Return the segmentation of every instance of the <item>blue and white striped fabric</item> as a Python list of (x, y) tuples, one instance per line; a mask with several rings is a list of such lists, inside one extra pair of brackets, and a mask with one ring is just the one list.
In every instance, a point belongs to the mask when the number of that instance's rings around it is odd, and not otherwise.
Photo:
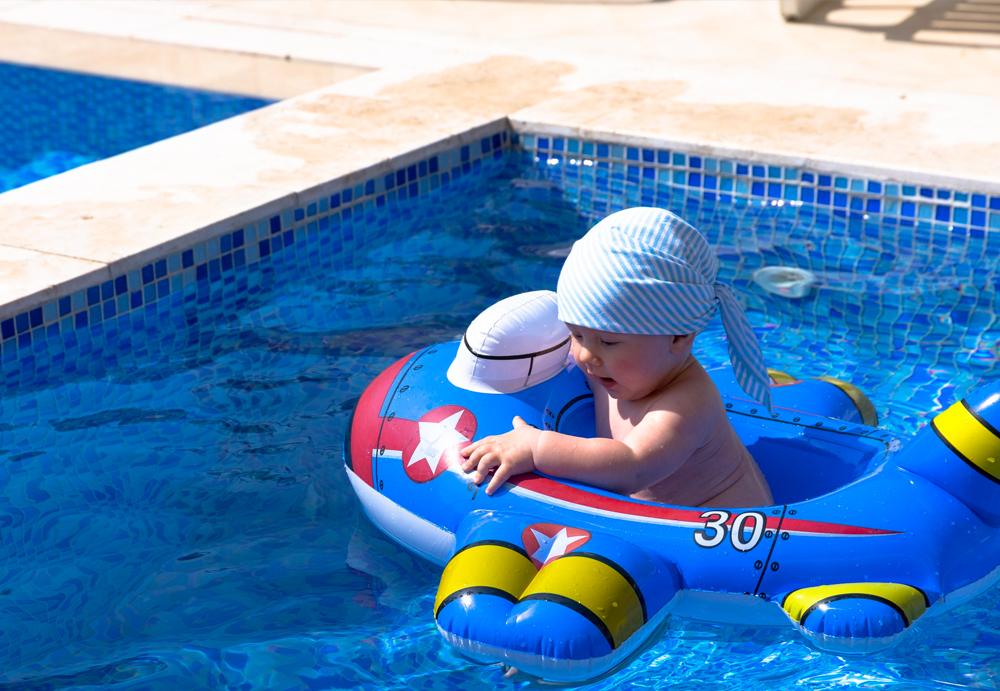
[(614, 213), (597, 224), (581, 239), (575, 243), (562, 269), (557, 286), (559, 320), (569, 323), (608, 332), (633, 334), (676, 335), (701, 332), (719, 310), (728, 339), (727, 344), (735, 375), (743, 390), (771, 410), (769, 378), (759, 345), (746, 316), (730, 288), (717, 280), (718, 263), (714, 253), (704, 238), (695, 228), (668, 211), (654, 208), (633, 208)]

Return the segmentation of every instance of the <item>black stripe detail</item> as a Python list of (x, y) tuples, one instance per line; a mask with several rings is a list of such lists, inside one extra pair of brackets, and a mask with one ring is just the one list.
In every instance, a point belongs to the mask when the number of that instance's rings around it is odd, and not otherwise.
[[(912, 585), (906, 584), (901, 584), (916, 590), (923, 597), (925, 608), (930, 608), (931, 604), (928, 594), (922, 589)], [(800, 590), (789, 591), (782, 599), (781, 606), (784, 610), (785, 605), (790, 597), (797, 592), (800, 592)]]
[(855, 593), (848, 593), (827, 597), (815, 603), (804, 612), (800, 621), (803, 626), (808, 616), (820, 606), (826, 604), (845, 599), (861, 599), (870, 600), (882, 603), (890, 607), (898, 613), (904, 622), (904, 628), (908, 628), (912, 624), (903, 610), (895, 603), (885, 598), (875, 595)]
[[(390, 410), (395, 395), (412, 368), (423, 355), (434, 346), (429, 346), (408, 361), (396, 384), (388, 398), (388, 401), (384, 401), (386, 411)], [(372, 465), (373, 488), (379, 492), (378, 465), (378, 461), (382, 456), (376, 452)], [(378, 434), (376, 440), (375, 450), (381, 449), (381, 435), (383, 431), (386, 419), (383, 415), (380, 425)]]
[[(774, 538), (764, 564), (753, 594), (758, 595), (763, 579), (767, 572), (770, 561), (781, 531), (781, 527), (787, 511), (787, 504), (782, 506), (782, 511), (777, 528), (775, 529)], [(765, 523), (764, 530), (767, 531), (766, 524), (767, 519), (765, 513)]]
[(553, 561), (569, 558), (578, 557), (582, 557), (591, 559), (600, 562), (613, 569), (622, 576), (633, 589), (639, 601), (642, 613), (643, 624), (647, 623), (647, 610), (644, 597), (637, 583), (623, 567), (604, 556), (596, 553), (578, 551), (575, 551), (565, 554)]
[(346, 467), (353, 472), (354, 470), (354, 465), (351, 451), (352, 431), (354, 421), (357, 408), (357, 402), (351, 412), (347, 425), (344, 443), (344, 459)]
[[(860, 438), (866, 437), (871, 438), (871, 434), (875, 432), (885, 432), (884, 428), (876, 428), (860, 423), (844, 423), (866, 428), (861, 434), (850, 431), (841, 431), (832, 426), (815, 427), (812, 423), (800, 422), (778, 418), (763, 417), (732, 409), (726, 409), (726, 415), (738, 415), (765, 421), (771, 423), (787, 424), (792, 426), (809, 428), (818, 431)], [(792, 414), (801, 413), (826, 422), (835, 418), (826, 418), (794, 409), (782, 408), (783, 412)], [(889, 443), (883, 442), (887, 447)]]
[(556, 419), (554, 427), (555, 431), (558, 431), (561, 418), (565, 412), (566, 412), (573, 406), (580, 401), (590, 398), (593, 399), (593, 394), (589, 393), (575, 397), (566, 403), (558, 413)]
[(530, 557), (524, 548), (515, 544), (500, 540), (482, 540), (476, 542), (470, 543), (457, 550), (451, 558), (452, 560), (460, 553), (469, 549), (480, 546), (487, 545), (497, 546), (506, 548), (519, 554), (530, 561)]
[[(874, 420), (867, 419), (869, 418), (859, 401), (854, 398), (849, 392), (839, 385), (834, 384), (837, 389), (847, 398), (858, 414), (862, 424), (871, 427), (878, 427), (878, 416), (872, 404), (872, 411), (876, 415)], [(832, 383), (828, 379), (820, 381), (826, 381)]]
[(600, 631), (607, 641), (611, 650), (615, 650), (617, 647), (614, 642), (612, 635), (606, 624), (594, 613), (576, 601), (561, 595), (549, 593), (535, 593), (521, 599), (522, 602), (533, 600), (537, 600), (550, 602), (561, 605), (570, 609), (584, 617), (589, 621)]
[(968, 413), (973, 417), (984, 427), (997, 438), (1000, 439), (1000, 431), (976, 412), (965, 399), (961, 399), (961, 403)]
[(990, 480), (996, 484), (1000, 484), (1000, 480), (987, 472), (974, 463), (954, 446), (948, 440), (938, 428), (936, 424), (935, 420), (931, 420), (930, 426), (942, 443), (957, 457), (962, 460), (972, 469), (984, 477)]
[(496, 596), (514, 604), (518, 602), (517, 597), (501, 589), (487, 586), (470, 586), (456, 591), (445, 598), (433, 615), (437, 619), (438, 615), (448, 604), (466, 595), (473, 595), (482, 594)]
[(569, 336), (563, 341), (552, 347), (537, 352), (514, 355), (488, 355), (480, 353), (474, 350), (468, 340), (467, 334), (463, 338), (463, 344), (470, 353), (478, 358), (488, 360), (516, 360), (537, 357), (557, 350), (565, 345), (571, 340)]

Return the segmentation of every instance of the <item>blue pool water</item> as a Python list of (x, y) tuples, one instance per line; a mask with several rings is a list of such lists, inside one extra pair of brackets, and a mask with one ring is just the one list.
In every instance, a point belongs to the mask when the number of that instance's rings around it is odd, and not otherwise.
[(0, 193), (85, 164), (122, 153), (269, 104), (266, 100), (4, 63), (0, 63), (0, 166)]
[[(569, 244), (605, 212), (594, 199), (563, 189), (558, 170), (513, 153), (499, 168), (420, 197), (382, 207), (330, 231), (352, 237), (355, 249), (336, 252), (308, 238), (233, 276), (246, 290), (228, 292), (194, 284), (132, 322), (135, 327), (51, 356), (63, 369), (8, 379), (0, 402), (0, 689), (426, 689), (438, 691), (532, 687), (532, 681), (503, 679), (499, 668), (471, 665), (443, 646), (430, 614), (440, 571), (381, 536), (362, 514), (342, 468), (341, 447), (348, 416), (363, 387), (388, 364), (427, 343), (458, 337), (476, 313), (502, 296), (553, 287)], [(938, 242), (936, 227), (903, 228), (872, 218), (831, 218), (805, 205), (713, 201), (663, 190), (655, 200), (698, 225), (720, 253), (724, 277), (737, 287), (771, 366), (802, 375), (829, 374), (851, 380), (870, 394), (884, 424), (911, 434), (931, 413), (997, 373), (997, 269), (987, 242)], [(597, 689), (996, 689), (1000, 672), (1000, 591), (995, 589), (950, 612), (918, 622), (916, 634), (890, 652), (850, 659), (813, 650), (791, 627), (727, 627), (668, 617), (659, 640), (620, 673), (591, 686)], [(769, 296), (749, 280), (754, 268), (778, 262), (814, 270), (820, 281), (810, 296), (796, 302)], [(726, 360), (718, 323), (698, 338), (699, 356), (709, 366)]]

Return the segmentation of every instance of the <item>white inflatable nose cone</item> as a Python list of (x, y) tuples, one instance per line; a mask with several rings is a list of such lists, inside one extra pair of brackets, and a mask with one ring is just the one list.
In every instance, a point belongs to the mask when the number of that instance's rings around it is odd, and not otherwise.
[(757, 269), (751, 278), (766, 291), (770, 293), (788, 298), (801, 298), (807, 294), (816, 279), (814, 274), (808, 270), (792, 267), (773, 266)]
[(506, 298), (488, 308), (475, 318), (468, 328), (447, 374), (448, 380), (457, 387), (484, 393), (514, 393), (549, 379), (563, 370), (570, 361), (570, 334), (564, 323), (558, 319), (556, 293), (551, 291), (533, 291)]

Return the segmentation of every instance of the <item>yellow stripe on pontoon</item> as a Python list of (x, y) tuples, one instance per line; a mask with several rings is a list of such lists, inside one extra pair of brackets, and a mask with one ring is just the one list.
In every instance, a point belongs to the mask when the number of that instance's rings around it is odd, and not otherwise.
[(794, 621), (801, 624), (807, 612), (816, 606), (821, 606), (824, 602), (856, 595), (862, 597), (870, 597), (885, 600), (894, 604), (903, 612), (907, 627), (926, 611), (926, 598), (920, 590), (907, 585), (891, 583), (848, 583), (807, 588), (792, 592), (782, 604), (783, 608)]
[(435, 617), (442, 602), (448, 597), (467, 588), (483, 587), (497, 589), (510, 595), (514, 601), (519, 599), (522, 593), (538, 572), (528, 557), (512, 548), (497, 543), (483, 543), (472, 545), (460, 551), (450, 560), (445, 568), (440, 581), (434, 607)]
[(995, 432), (987, 427), (968, 410), (961, 400), (934, 418), (932, 424), (937, 431), (963, 459), (1000, 483), (1000, 439)]
[(770, 378), (777, 384), (786, 384), (800, 381), (789, 374), (782, 371), (771, 368), (767, 368), (767, 372)]
[(836, 386), (840, 389), (852, 400), (862, 419), (862, 423), (868, 426), (874, 427), (878, 425), (878, 417), (876, 409), (868, 397), (856, 386), (846, 381), (831, 377), (825, 376), (820, 376), (815, 378), (830, 383)]
[(588, 556), (568, 554), (545, 565), (521, 597), (526, 598), (530, 595), (543, 596), (550, 594), (564, 597), (577, 603), (601, 620), (608, 629), (617, 648), (644, 624), (643, 608), (639, 597), (632, 585), (618, 570), (603, 562)]

